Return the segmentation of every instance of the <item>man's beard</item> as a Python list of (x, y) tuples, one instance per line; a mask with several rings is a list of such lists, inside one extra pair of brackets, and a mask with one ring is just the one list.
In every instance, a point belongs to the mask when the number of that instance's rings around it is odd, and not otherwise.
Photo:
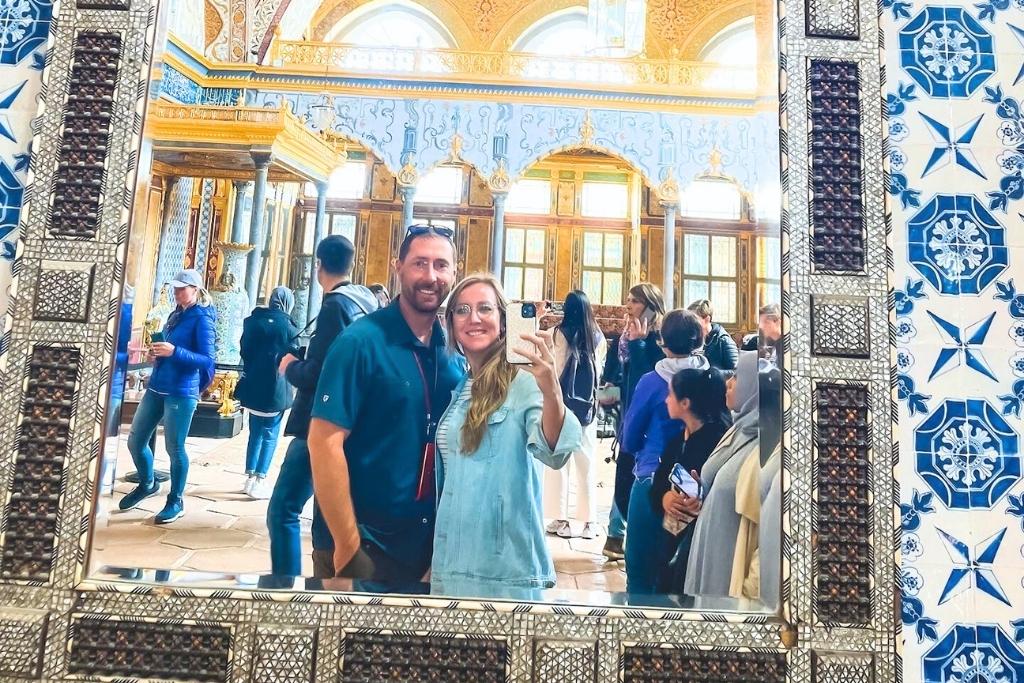
[(437, 286), (434, 287), (434, 294), (436, 297), (436, 304), (421, 304), (418, 297), (418, 286), (414, 286), (409, 288), (403, 288), (402, 294), (402, 298), (406, 300), (413, 309), (420, 313), (429, 314), (436, 314), (450, 291), (451, 287)]

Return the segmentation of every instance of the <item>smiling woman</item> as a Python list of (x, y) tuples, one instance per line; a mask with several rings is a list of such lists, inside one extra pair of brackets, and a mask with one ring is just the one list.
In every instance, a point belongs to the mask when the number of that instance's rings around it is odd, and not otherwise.
[[(319, 58), (246, 63), (268, 9), (200, 40), (149, 29), (153, 6), (129, 2), (60, 6), (51, 71), (44, 94), (25, 208), (3, 366), (14, 381), (1, 408), (0, 446), (13, 458), (0, 472), (6, 498), (0, 522), (0, 631), (11, 634), (0, 654), (0, 674), (25, 679), (109, 678), (311, 680), (316, 673), (345, 680), (689, 680), (702, 676), (824, 683), (850, 676), (895, 679), (893, 524), (888, 388), (881, 147), (879, 75), (869, 60), (880, 42), (870, 7), (847, 42), (785, 34), (784, 113), (770, 64), (743, 89), (704, 89), (703, 67), (673, 59), (528, 56), (573, 65), (561, 81), (523, 76), (513, 55), (454, 50), (452, 12), (487, 40), (513, 25), (514, 2), (454, 10), (451, 2), (377, 3), (329, 22), (342, 46), (294, 40), (289, 48)], [(710, 461), (666, 481), (677, 505), (655, 507), (649, 495), (661, 462), (698, 460), (687, 387), (674, 388), (681, 359), (700, 359), (709, 334), (754, 346), (741, 360), (746, 387), (763, 375), (782, 398), (738, 415), (744, 422), (704, 448)], [(970, 466), (985, 499), (944, 467), (957, 445), (939, 444), (931, 466), (916, 452), (924, 486), (950, 486), (949, 505), (994, 504), (1012, 493), (1016, 429), (985, 401), (933, 400), (916, 375), (924, 431), (958, 419), (997, 436), (992, 467)], [(258, 367), (275, 370), (314, 402), (310, 432), (289, 434), (260, 458), (286, 523), (293, 568), (273, 573), (268, 502), (247, 486), (246, 444), (280, 405), (238, 404), (233, 388), (252, 384)], [(197, 396), (190, 426), (169, 419), (155, 445), (148, 437), (149, 398), (176, 399), (162, 369), (187, 359), (182, 334), (197, 304), (168, 297), (181, 269), (213, 291), (215, 377)], [(592, 301), (595, 344), (552, 351), (540, 333), (510, 358), (501, 337), (520, 327), (571, 329), (569, 297)], [(264, 359), (248, 344), (240, 366), (226, 352), (238, 341), (227, 302), (242, 302), (288, 343)], [(995, 258), (975, 272), (952, 273), (928, 239), (918, 259), (948, 280), (1011, 291)], [(666, 5), (650, 1), (650, 41), (698, 28), (716, 9), (696, 2), (665, 25)], [(638, 568), (670, 575), (694, 562), (703, 578), (729, 578), (724, 591), (677, 580), (631, 591)], [(909, 571), (904, 621), (927, 639), (936, 607)], [(779, 36), (770, 2), (750, 6), (759, 58), (776, 54)], [(533, 37), (540, 52), (577, 40), (580, 12), (572, 10)], [(407, 71), (354, 70), (336, 55), (410, 54)], [(701, 540), (664, 558), (656, 551), (682, 509)], [(748, 416), (763, 411), (782, 427), (781, 445)], [(999, 217), (982, 228), (988, 251), (1001, 254)], [(383, 311), (364, 283), (379, 283), (398, 295)], [(182, 501), (168, 516), (158, 496), (132, 497), (157, 487)], [(216, 27), (225, 9), (207, 2), (196, 25)], [(548, 472), (568, 464), (565, 491), (547, 491)], [(787, 19), (814, 10), (840, 23), (832, 9), (792, 2)], [(283, 286), (303, 305), (270, 315)], [(621, 434), (630, 454), (586, 434)], [(463, 272), (489, 272), (446, 297)], [(911, 222), (935, 238), (940, 226), (922, 214)], [(699, 291), (703, 318), (679, 311)], [(149, 75), (151, 102), (140, 102), (135, 84)], [(138, 139), (122, 124), (144, 111)], [(333, 243), (348, 257), (336, 261), (320, 248)], [(437, 64), (450, 70), (442, 83), (428, 75)], [(142, 71), (146, 53), (160, 56), (151, 73)], [(758, 447), (727, 448), (753, 434)], [(810, 177), (810, 193), (787, 183)], [(808, 60), (811, 48), (839, 58)], [(503, 284), (519, 299), (503, 306)], [(564, 495), (549, 511), (544, 493)], [(927, 318), (905, 327), (923, 335)], [(779, 149), (779, 120), (790, 146)]]

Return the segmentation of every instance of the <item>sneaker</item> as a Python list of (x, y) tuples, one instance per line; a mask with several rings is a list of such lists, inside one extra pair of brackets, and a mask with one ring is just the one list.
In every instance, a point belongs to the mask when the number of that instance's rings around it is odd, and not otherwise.
[(621, 537), (608, 537), (601, 553), (612, 561), (623, 560), (624, 558), (624, 539)]
[(573, 538), (573, 534), (571, 528), (571, 523), (565, 520), (561, 526), (557, 529), (556, 534), (561, 538), (565, 539), (569, 539)]
[(122, 498), (118, 504), (120, 510), (125, 511), (133, 509), (146, 498), (156, 495), (159, 491), (160, 485), (154, 481), (148, 486), (140, 484)]
[(594, 523), (586, 522), (581, 533), (581, 538), (588, 540), (591, 540), (597, 537), (601, 533), (600, 526)]
[(243, 489), (243, 493), (250, 494), (257, 481), (256, 475), (248, 475), (245, 483)]
[(257, 500), (266, 500), (270, 499), (273, 491), (273, 486), (268, 482), (266, 478), (256, 478), (253, 484), (247, 492), (250, 498)]
[(571, 533), (569, 530), (569, 520), (559, 519), (558, 520), (554, 520), (547, 525), (545, 529), (547, 534), (556, 535), (567, 539)]
[(156, 524), (168, 524), (182, 517), (184, 513), (183, 504), (181, 499), (169, 499), (162, 510), (156, 515), (154, 520)]

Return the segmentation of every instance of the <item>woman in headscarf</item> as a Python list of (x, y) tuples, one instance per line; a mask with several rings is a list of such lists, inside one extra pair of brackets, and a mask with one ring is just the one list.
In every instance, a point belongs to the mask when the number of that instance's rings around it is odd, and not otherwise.
[(271, 491), (265, 481), (277, 445), (284, 411), (291, 406), (293, 395), (287, 380), (277, 371), (280, 359), (291, 347), (299, 332), (290, 314), (295, 302), (293, 293), (287, 287), (279, 286), (272, 291), (267, 307), (257, 307), (244, 322), (240, 346), (243, 370), (234, 395), (249, 412), (249, 432), (245, 469), (247, 477), (243, 491), (256, 500), (269, 498)]
[(703, 490), (703, 499), (697, 516), (688, 560), (684, 587), (687, 594), (697, 596), (728, 596), (730, 592), (731, 575), (740, 523), (740, 516), (736, 511), (736, 486), (740, 469), (750, 454), (759, 451), (758, 360), (756, 352), (741, 352), (735, 374), (727, 383), (726, 402), (734, 417), (733, 425), (725, 434), (700, 471), (699, 477)]

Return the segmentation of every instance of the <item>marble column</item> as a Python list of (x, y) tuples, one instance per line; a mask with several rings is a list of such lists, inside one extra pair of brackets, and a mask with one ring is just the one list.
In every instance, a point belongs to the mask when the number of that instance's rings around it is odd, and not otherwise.
[(328, 182), (316, 182), (317, 197), (313, 239), (313, 253), (311, 266), (312, 270), (308, 292), (307, 321), (316, 317), (320, 308), (323, 292), (316, 275), (316, 249), (325, 236), (326, 230), (326, 205)]
[(266, 194), (270, 164), (272, 160), (272, 154), (252, 152), (251, 155), (256, 169), (253, 202), (248, 243), (253, 247), (248, 253), (245, 280), (245, 290), (249, 298), (250, 308), (255, 307), (259, 292), (259, 283), (265, 238), (264, 231)]
[(415, 185), (399, 185), (398, 189), (402, 202), (402, 224), (401, 229), (403, 240), (408, 227), (414, 223), (414, 197), (416, 189)]
[(504, 225), (506, 193), (493, 192), (493, 207), (494, 211), (493, 220), (490, 265), (491, 271), (499, 281), (503, 281), (503, 270), (504, 254), (505, 232)]
[[(666, 307), (671, 310), (676, 307), (675, 291), (676, 251), (676, 234), (675, 229), (677, 208), (677, 204), (669, 202), (663, 202), (664, 214), (664, 234), (663, 271), (663, 284), (662, 289)], [(681, 302), (685, 306), (689, 302)]]
[(232, 182), (235, 193), (230, 242), (238, 244), (246, 242), (245, 227), (243, 221), (243, 217), (245, 205), (245, 197), (252, 185), (252, 181), (241, 181), (237, 180)]

